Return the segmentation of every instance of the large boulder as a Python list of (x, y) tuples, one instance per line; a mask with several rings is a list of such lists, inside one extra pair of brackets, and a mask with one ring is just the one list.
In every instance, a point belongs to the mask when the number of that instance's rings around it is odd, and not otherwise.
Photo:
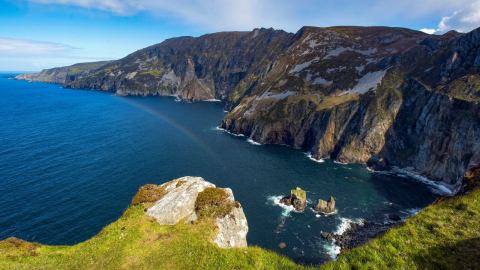
[(302, 189), (298, 187), (296, 188), (291, 190), (291, 192), (290, 196), (286, 196), (279, 201), (284, 204), (289, 206), (292, 205), (295, 209), (295, 210), (299, 212), (303, 212), (305, 210), (307, 203), (306, 192)]
[[(228, 188), (216, 188), (216, 186), (200, 177), (191, 177), (187, 176), (159, 185), (157, 189), (163, 194), (145, 213), (154, 218), (160, 225), (173, 225), (179, 222), (191, 223), (201, 219), (213, 219), (217, 228), (217, 233), (213, 240), (214, 243), (223, 248), (240, 247), (247, 247), (246, 236), (248, 232), (248, 224), (242, 207), (239, 202), (235, 202), (232, 190)], [(148, 190), (153, 190), (150, 186)]]

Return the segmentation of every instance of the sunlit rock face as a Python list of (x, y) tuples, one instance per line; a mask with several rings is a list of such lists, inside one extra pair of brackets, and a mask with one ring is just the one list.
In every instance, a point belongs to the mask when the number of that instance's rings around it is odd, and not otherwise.
[[(150, 207), (146, 211), (147, 215), (153, 217), (161, 225), (173, 225), (182, 222), (189, 223), (196, 222), (199, 218), (197, 214), (196, 203), (198, 195), (207, 188), (215, 188), (215, 185), (206, 181), (200, 177), (194, 177), (186, 176), (166, 183), (158, 187), (163, 191), (163, 196)], [(248, 224), (241, 204), (235, 201), (232, 190), (228, 188), (220, 189), (227, 194), (227, 202), (235, 205), (229, 212), (224, 215), (214, 218), (215, 225), (217, 228), (213, 242), (222, 248), (243, 247), (247, 246), (246, 238), (248, 231)]]
[(255, 142), (287, 145), (310, 152), (314, 159), (328, 158), (343, 162), (367, 163), (378, 169), (392, 169), (422, 176), (441, 183), (453, 190), (458, 190), (465, 171), (480, 163), (480, 126), (479, 122), (480, 80), (480, 29), (466, 34), (451, 32), (438, 36), (402, 28), (376, 27), (304, 27), (294, 34), (272, 29), (256, 29), (250, 32), (222, 32), (196, 37), (184, 37), (174, 38), (138, 51), (120, 60), (93, 65), (83, 64), (73, 69), (69, 67), (43, 71), (37, 75), (25, 75), (17, 78), (22, 79), (61, 82), (67, 87), (96, 89), (115, 92), (119, 95), (172, 95), (187, 101), (219, 99), (225, 101), (229, 113), (221, 123), (221, 127), (233, 133), (244, 134)]

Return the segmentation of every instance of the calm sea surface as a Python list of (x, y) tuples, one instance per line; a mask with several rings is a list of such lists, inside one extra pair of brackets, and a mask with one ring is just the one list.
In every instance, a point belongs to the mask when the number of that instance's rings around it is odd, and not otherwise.
[[(364, 219), (384, 221), (387, 214), (394, 213), (404, 217), (436, 199), (427, 186), (410, 179), (372, 173), (359, 165), (342, 165), (327, 161), (320, 163), (310, 160), (304, 153), (281, 146), (249, 144), (244, 138), (232, 136), (216, 128), (225, 114), (222, 104), (213, 102), (183, 103), (167, 97), (120, 97), (104, 92), (64, 89), (56, 84), (31, 83), (8, 79), (12, 74), (0, 74), (0, 239), (12, 236), (48, 244), (73, 244), (86, 240), (99, 232), (104, 226), (117, 219), (127, 207), (138, 188), (147, 183), (162, 183), (181, 176), (201, 176), (218, 186), (232, 188), (236, 197), (243, 205), (250, 227), (248, 243), (280, 252), (298, 261), (309, 262), (320, 262), (330, 258), (331, 244), (321, 239), (320, 231), (337, 231), (349, 220)], [(280, 196), (288, 194), (290, 189), (298, 186), (307, 189), (310, 202), (333, 195), (337, 201), (338, 211), (337, 215), (317, 217), (309, 208), (303, 213), (290, 212), (275, 203)], [(278, 248), (279, 242), (286, 242), (287, 248)]]

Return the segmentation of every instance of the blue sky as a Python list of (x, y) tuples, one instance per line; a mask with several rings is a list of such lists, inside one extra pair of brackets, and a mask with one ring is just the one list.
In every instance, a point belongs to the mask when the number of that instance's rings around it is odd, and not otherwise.
[(82, 62), (121, 58), (136, 50), (162, 41), (167, 38), (185, 35), (197, 36), (205, 33), (234, 30), (250, 30), (256, 27), (271, 27), (294, 32), (304, 25), (324, 26), (341, 25), (381, 25), (405, 27), (439, 34), (452, 29), (465, 32), (480, 26), (480, 0), (351, 0), (298, 0), (294, 1), (280, 0), (150, 0), (22, 0), (0, 0), (0, 71), (30, 71)]

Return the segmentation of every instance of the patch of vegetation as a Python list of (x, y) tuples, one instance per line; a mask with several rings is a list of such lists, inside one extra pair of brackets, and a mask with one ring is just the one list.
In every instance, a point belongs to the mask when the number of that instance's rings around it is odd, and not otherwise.
[(200, 219), (205, 218), (212, 218), (223, 217), (232, 211), (233, 208), (236, 207), (235, 202), (233, 202), (229, 199), (229, 195), (224, 189), (218, 188), (206, 188), (205, 190), (199, 193), (197, 198), (195, 202), (195, 209), (196, 213)]
[(455, 80), (452, 82), (439, 88), (440, 92), (448, 95), (457, 99), (463, 100), (471, 102), (476, 102), (480, 101), (480, 76), (476, 74), (472, 75), (468, 75)]
[(330, 262), (322, 267), (326, 269), (460, 269), (480, 269), (480, 259), (479, 255), (480, 243), (480, 192), (478, 188), (468, 194), (456, 197), (442, 199), (431, 205), (413, 217), (408, 219), (404, 225), (390, 230), (384, 235), (371, 241), (365, 245), (347, 252), (339, 257), (336, 262)]
[[(98, 235), (84, 242), (71, 246), (54, 246), (40, 245), (11, 239), (0, 241), (0, 269), (17, 270), (40, 269), (44, 270), (57, 269), (100, 269), (104, 270), (115, 269), (238, 269), (302, 269), (290, 260), (278, 254), (256, 247), (228, 249), (223, 249), (210, 242), (215, 231), (214, 225), (209, 222), (201, 222), (194, 224), (180, 224), (172, 226), (161, 226), (145, 214), (143, 205), (136, 205), (129, 208), (118, 220), (104, 228)], [(30, 253), (30, 248), (35, 253)]]
[(17, 255), (24, 256), (37, 256), (36, 249), (41, 246), (40, 244), (32, 242), (28, 242), (17, 238), (15, 237), (11, 237), (4, 240), (5, 241), (0, 241), (0, 251), (1, 249), (5, 256), (10, 257), (19, 256)]
[(176, 188), (180, 187), (181, 186), (185, 183), (187, 182), (183, 180), (178, 180), (176, 184)]
[(137, 205), (143, 203), (148, 203), (155, 202), (161, 199), (166, 193), (166, 192), (165, 188), (159, 185), (149, 184), (142, 186), (132, 200), (132, 205)]
[(162, 73), (162, 71), (160, 70), (154, 69), (150, 69), (148, 70), (142, 71), (138, 74), (141, 75), (150, 75), (154, 77), (160, 77)]
[(480, 165), (475, 165), (477, 166), (474, 166), (468, 170), (467, 171), (464, 176), (464, 182), (468, 190), (471, 190), (478, 186), (478, 185), (480, 182)]
[(80, 73), (99, 68), (109, 63), (111, 61), (97, 61), (99, 62), (94, 62), (80, 63), (72, 65), (67, 67), (68, 74), (71, 75), (76, 75)]
[(306, 192), (302, 189), (298, 187), (295, 187), (297, 188), (291, 190), (291, 196), (293, 196), (303, 201), (306, 201)]
[[(222, 249), (210, 242), (215, 231), (214, 223), (202, 220), (194, 224), (180, 224), (172, 226), (161, 226), (145, 214), (143, 205), (130, 206), (118, 220), (104, 228), (98, 235), (84, 242), (71, 246), (49, 246), (32, 243), (13, 238), (0, 241), (0, 269), (167, 269), (310, 269), (314, 268), (301, 266), (278, 254), (257, 247), (226, 249)], [(382, 236), (369, 242), (364, 246), (345, 252), (335, 261), (316, 267), (322, 269), (480, 269), (480, 230), (480, 188), (461, 196), (441, 199), (406, 221), (404, 225), (390, 230)], [(211, 201), (224, 201), (226, 193), (220, 189), (208, 189), (200, 198), (200, 205), (204, 205)], [(220, 213), (224, 211), (210, 210), (205, 213)]]

